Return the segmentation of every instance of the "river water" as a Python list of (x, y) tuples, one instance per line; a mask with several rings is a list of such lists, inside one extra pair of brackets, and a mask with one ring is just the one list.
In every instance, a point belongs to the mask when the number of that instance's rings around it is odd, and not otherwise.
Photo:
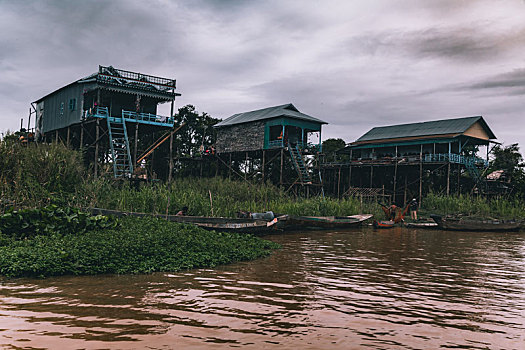
[(266, 349), (426, 349), (449, 348), (482, 349), (525, 349), (525, 233), (463, 233), (399, 228), (380, 231), (364, 228), (352, 231), (297, 233), (265, 237), (282, 244), (283, 248), (267, 258), (217, 268), (133, 276), (62, 277), (57, 278), (0, 280), (0, 348), (13, 349), (182, 349), (221, 348)]

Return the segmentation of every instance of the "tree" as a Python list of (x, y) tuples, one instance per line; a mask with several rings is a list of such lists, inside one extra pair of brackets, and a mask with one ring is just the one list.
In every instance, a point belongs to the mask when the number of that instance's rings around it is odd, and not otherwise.
[(518, 193), (525, 194), (525, 175), (524, 171), (525, 165), (523, 157), (519, 150), (519, 145), (516, 143), (509, 146), (504, 146), (496, 145), (493, 150), (494, 158), (491, 160), (489, 169), (492, 171), (503, 170), (506, 178), (514, 187)]
[(175, 134), (174, 146), (177, 150), (179, 156), (186, 157), (194, 156), (198, 155), (202, 147), (207, 148), (214, 144), (216, 139), (216, 133), (213, 126), (218, 123), (221, 119), (214, 118), (206, 113), (199, 114), (193, 105), (187, 105), (178, 109), (178, 113), (175, 116), (175, 125), (185, 124), (180, 131)]
[(342, 149), (346, 146), (346, 144), (344, 140), (340, 138), (334, 139), (336, 138), (331, 138), (322, 142), (322, 149), (325, 156), (326, 161), (336, 161), (341, 157), (338, 157), (337, 151), (341, 150)]

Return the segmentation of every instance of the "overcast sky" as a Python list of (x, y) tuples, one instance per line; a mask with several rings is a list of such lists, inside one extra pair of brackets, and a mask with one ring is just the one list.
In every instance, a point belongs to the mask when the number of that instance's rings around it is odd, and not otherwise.
[(323, 129), (323, 138), (339, 137), (350, 143), (374, 126), (478, 115), (483, 116), (500, 141), (509, 144), (517, 142), (525, 150), (525, 2), (521, 0), (442, 0), (262, 1), (179, 1), (157, 0), (88, 1), (0, 0), (0, 131), (18, 129), (22, 116), (26, 121), (30, 103), (55, 89), (96, 71), (99, 64), (177, 79), (178, 90), (183, 96), (175, 102), (177, 107), (192, 103), (200, 111), (222, 119), (236, 113), (292, 102), (302, 112), (324, 120), (330, 124)]

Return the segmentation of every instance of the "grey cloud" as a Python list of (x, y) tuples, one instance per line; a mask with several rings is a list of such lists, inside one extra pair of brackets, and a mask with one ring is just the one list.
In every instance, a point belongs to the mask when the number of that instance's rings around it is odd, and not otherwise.
[(493, 61), (515, 49), (519, 49), (525, 46), (525, 29), (500, 33), (487, 32), (478, 28), (464, 27), (447, 27), (445, 28), (428, 28), (424, 30), (412, 31), (395, 30), (352, 37), (348, 42), (348, 47), (353, 50), (357, 50), (362, 53), (372, 55), (379, 54), (410, 55), (416, 58), (441, 58), (469, 64), (474, 61)]
[(505, 88), (503, 89), (512, 88), (525, 88), (525, 68), (519, 68), (521, 69), (516, 69), (511, 72), (509, 72), (493, 76), (483, 81), (470, 85), (469, 88), (474, 89), (492, 89)]

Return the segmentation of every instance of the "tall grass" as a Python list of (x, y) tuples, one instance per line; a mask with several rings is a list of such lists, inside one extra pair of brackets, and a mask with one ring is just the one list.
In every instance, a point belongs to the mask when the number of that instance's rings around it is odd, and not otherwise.
[(525, 218), (525, 202), (520, 199), (501, 199), (495, 198), (490, 200), (477, 196), (466, 195), (452, 196), (444, 196), (431, 193), (423, 201), (423, 209), (425, 213), (453, 214), (459, 214), (482, 217), (507, 218)]
[(82, 162), (82, 158), (79, 152), (72, 151), (60, 144), (42, 145), (22, 145), (11, 140), (2, 139), (0, 143), (0, 208), (8, 203), (16, 207), (42, 206), (55, 202), (67, 202), (69, 197), (76, 192), (79, 185), (83, 183), (85, 172)]
[[(234, 217), (239, 210), (258, 212), (271, 210), (277, 213), (296, 215), (332, 215), (341, 216), (362, 213), (374, 214), (375, 218), (382, 218), (383, 214), (379, 205), (374, 202), (362, 202), (356, 198), (335, 199), (314, 197), (309, 199), (297, 198), (270, 184), (257, 184), (220, 178), (193, 178), (175, 179), (172, 184), (160, 183), (143, 183), (137, 186), (124, 182), (116, 182), (110, 178), (94, 179), (83, 165), (81, 154), (60, 144), (44, 144), (25, 146), (3, 139), (0, 143), (0, 212), (8, 206), (22, 207), (39, 207), (51, 204), (66, 205), (77, 207), (96, 207), (128, 211), (165, 214), (174, 214), (184, 206), (188, 206), (190, 215)], [(456, 197), (438, 195), (431, 193), (423, 201), (422, 213), (455, 214), (459, 213), (486, 217), (519, 218), (525, 217), (525, 204), (522, 199), (488, 199), (463, 195)]]
[(100, 180), (86, 184), (86, 192), (93, 194), (86, 197), (87, 201), (80, 201), (78, 205), (89, 206), (96, 206), (116, 210), (167, 214), (174, 214), (183, 207), (188, 206), (190, 215), (234, 217), (238, 211), (243, 210), (254, 212), (259, 212), (271, 210), (277, 213), (283, 213), (295, 215), (334, 215), (341, 216), (367, 212), (378, 214), (382, 211), (376, 203), (361, 203), (357, 198), (349, 198), (340, 200), (316, 197), (308, 199), (298, 199), (269, 184), (252, 184), (220, 178), (186, 178), (176, 180), (171, 184), (144, 184), (137, 189), (130, 185), (123, 185), (117, 188), (110, 180)]

